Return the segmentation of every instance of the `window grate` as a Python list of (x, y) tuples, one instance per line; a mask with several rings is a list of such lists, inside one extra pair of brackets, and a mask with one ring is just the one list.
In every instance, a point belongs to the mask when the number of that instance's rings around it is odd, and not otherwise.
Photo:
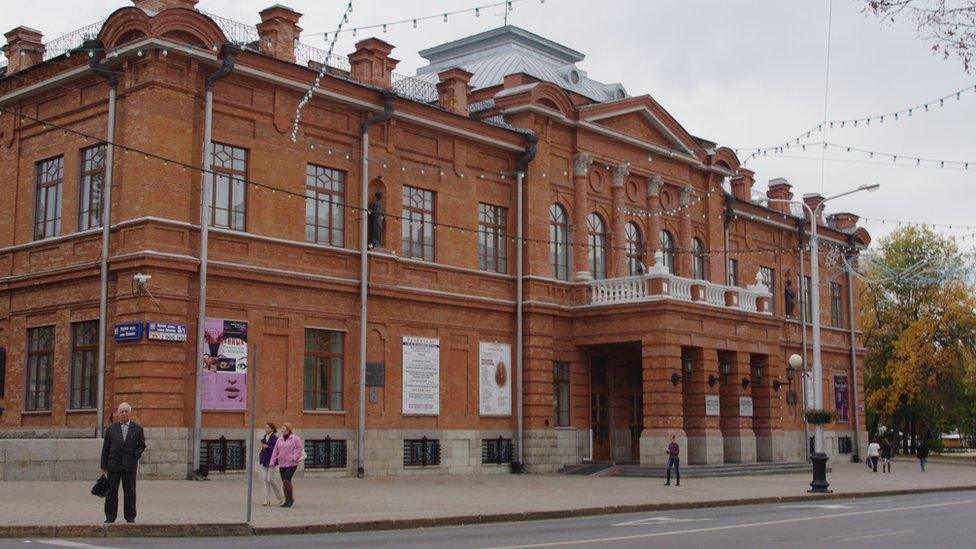
[(421, 466), (440, 465), (440, 443), (438, 439), (430, 439), (424, 437), (421, 439), (405, 439), (403, 449), (403, 462), (404, 466)]
[(842, 437), (838, 437), (838, 448), (840, 454), (848, 454), (852, 453), (852, 437), (848, 436), (844, 436)]
[(482, 439), (482, 464), (498, 464), (509, 463), (512, 461), (513, 449), (512, 440), (499, 437), (496, 439)]
[(329, 436), (324, 439), (316, 440), (305, 440), (304, 443), (307, 457), (304, 463), (306, 469), (328, 469), (345, 468), (347, 463), (347, 445), (345, 440), (332, 440)]
[(245, 469), (246, 444), (244, 440), (229, 440), (222, 436), (215, 440), (201, 440), (200, 455), (201, 470), (216, 471), (233, 471)]

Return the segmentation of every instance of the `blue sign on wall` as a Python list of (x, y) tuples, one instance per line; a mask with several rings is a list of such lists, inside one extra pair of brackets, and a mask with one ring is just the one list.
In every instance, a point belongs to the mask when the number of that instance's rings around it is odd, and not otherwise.
[(116, 324), (114, 327), (114, 340), (118, 342), (123, 341), (137, 341), (143, 339), (144, 328), (144, 324), (140, 323), (126, 323), (124, 324)]
[(176, 324), (153, 322), (147, 324), (147, 339), (152, 340), (179, 342), (183, 342), (187, 341), (187, 329), (185, 324)]

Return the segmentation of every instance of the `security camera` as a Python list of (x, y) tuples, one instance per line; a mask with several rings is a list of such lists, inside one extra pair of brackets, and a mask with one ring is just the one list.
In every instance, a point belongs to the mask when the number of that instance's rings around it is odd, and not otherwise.
[(148, 285), (152, 275), (138, 273), (133, 276), (133, 281), (138, 289), (143, 291), (148, 289)]

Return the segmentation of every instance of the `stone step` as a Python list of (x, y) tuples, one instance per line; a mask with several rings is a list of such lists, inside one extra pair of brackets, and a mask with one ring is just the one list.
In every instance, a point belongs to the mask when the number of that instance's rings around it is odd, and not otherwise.
[[(803, 462), (763, 462), (759, 463), (714, 465), (690, 465), (681, 467), (682, 477), (691, 478), (724, 477), (784, 474), (794, 474), (811, 472), (811, 465)], [(607, 471), (603, 476), (640, 477), (647, 478), (666, 478), (666, 466), (619, 466)]]

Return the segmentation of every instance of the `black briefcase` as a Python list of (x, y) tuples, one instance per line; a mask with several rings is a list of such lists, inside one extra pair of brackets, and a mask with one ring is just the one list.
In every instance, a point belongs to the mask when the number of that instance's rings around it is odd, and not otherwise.
[(97, 480), (91, 490), (91, 494), (95, 496), (103, 498), (107, 497), (109, 489), (108, 482), (106, 476), (102, 474)]

